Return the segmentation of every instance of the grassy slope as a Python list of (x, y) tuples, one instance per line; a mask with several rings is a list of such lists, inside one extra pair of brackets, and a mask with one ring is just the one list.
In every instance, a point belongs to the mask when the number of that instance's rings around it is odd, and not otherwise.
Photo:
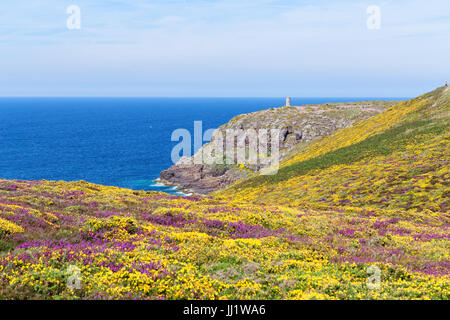
[(319, 140), (281, 164), (278, 174), (273, 176), (258, 176), (236, 184), (228, 189), (218, 193), (220, 199), (239, 198), (258, 203), (277, 203), (295, 206), (302, 205), (315, 205), (321, 207), (340, 205), (352, 205), (360, 207), (393, 208), (439, 211), (448, 211), (449, 204), (448, 195), (449, 124), (450, 94), (448, 89), (440, 88), (428, 94), (393, 107), (381, 114)]
[[(299, 107), (285, 107), (273, 108), (236, 116), (218, 129), (226, 138), (226, 130), (231, 129), (235, 130), (285, 128), (290, 128), (290, 133), (280, 145), (282, 157), (295, 146), (308, 144), (311, 139), (318, 136), (324, 136), (342, 128), (347, 127), (355, 122), (372, 117), (398, 102), (392, 101), (361, 101), (363, 102), (340, 103), (330, 103), (315, 105), (306, 105)], [(202, 171), (203, 181), (194, 182), (183, 177), (192, 175), (197, 169), (174, 165), (170, 170), (175, 173), (175, 177), (171, 179), (169, 174), (169, 180), (163, 182), (176, 185), (187, 193), (191, 192), (204, 194), (227, 186), (233, 182), (257, 174), (257, 166), (251, 165), (240, 165), (226, 164), (226, 156), (224, 156), (224, 164), (209, 165)], [(213, 144), (207, 143), (197, 154), (201, 153)], [(296, 132), (302, 134), (302, 140), (296, 140)], [(222, 175), (224, 171), (228, 172), (223, 176)], [(209, 189), (206, 193), (203, 189)]]
[[(297, 153), (284, 163), (278, 176), (252, 178), (209, 198), (178, 197), (152, 192), (141, 192), (80, 182), (14, 181), (0, 180), (0, 298), (95, 299), (109, 298), (274, 299), (412, 299), (416, 298), (449, 299), (449, 271), (448, 158), (449, 90), (441, 89), (394, 107), (382, 114), (310, 144), (306, 152)], [(369, 266), (380, 268), (381, 284), (377, 291), (367, 287)], [(74, 266), (79, 267), (82, 288), (72, 290), (66, 285)]]

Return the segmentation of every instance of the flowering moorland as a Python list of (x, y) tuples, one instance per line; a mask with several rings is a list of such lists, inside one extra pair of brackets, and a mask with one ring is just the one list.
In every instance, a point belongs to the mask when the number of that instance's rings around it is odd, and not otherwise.
[[(449, 90), (441, 89), (389, 109), (384, 113), (339, 131), (335, 135), (312, 142), (306, 151), (294, 155), (285, 161), (277, 176), (256, 176), (206, 198), (173, 196), (155, 192), (135, 191), (80, 182), (14, 181), (0, 180), (0, 299), (449, 299), (449, 165)], [(75, 267), (79, 272), (81, 288), (73, 288), (67, 285)], [(369, 285), (374, 265), (380, 272), (380, 286), (375, 288)]]

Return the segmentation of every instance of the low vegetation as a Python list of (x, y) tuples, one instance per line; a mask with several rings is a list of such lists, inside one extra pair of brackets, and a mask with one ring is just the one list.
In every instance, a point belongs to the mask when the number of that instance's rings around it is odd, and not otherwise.
[(359, 122), (332, 135), (311, 141), (283, 161), (278, 175), (252, 177), (206, 197), (182, 197), (153, 192), (135, 191), (80, 182), (16, 181), (0, 180), (0, 298), (5, 299), (394, 299), (450, 299), (449, 231), (449, 134), (450, 90), (440, 88), (421, 97), (395, 105), (379, 115)]

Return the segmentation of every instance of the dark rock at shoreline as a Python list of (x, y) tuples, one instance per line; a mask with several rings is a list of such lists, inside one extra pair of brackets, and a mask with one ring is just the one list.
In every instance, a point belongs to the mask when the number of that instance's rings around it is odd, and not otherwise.
[(182, 191), (188, 193), (192, 193), (204, 195), (223, 188), (240, 179), (240, 176), (233, 175), (228, 168), (224, 167), (219, 168), (200, 164), (186, 165), (180, 165), (176, 164), (166, 170), (161, 172), (159, 181), (164, 184), (177, 186)]

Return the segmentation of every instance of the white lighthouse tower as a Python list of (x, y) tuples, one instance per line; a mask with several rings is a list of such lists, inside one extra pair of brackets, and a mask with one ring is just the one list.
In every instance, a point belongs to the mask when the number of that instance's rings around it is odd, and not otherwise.
[(292, 98), (288, 97), (286, 99), (286, 105), (287, 107), (291, 107), (291, 99)]

